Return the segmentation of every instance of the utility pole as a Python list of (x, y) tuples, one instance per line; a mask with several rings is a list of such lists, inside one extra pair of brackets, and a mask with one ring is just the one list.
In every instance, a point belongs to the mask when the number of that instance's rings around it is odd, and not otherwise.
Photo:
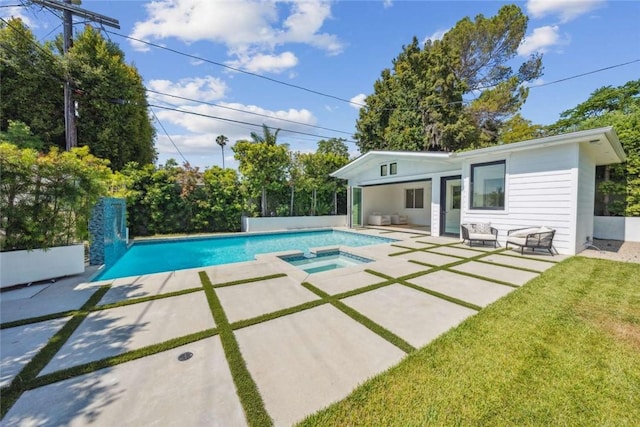
[[(65, 58), (72, 45), (73, 33), (73, 16), (78, 16), (93, 22), (120, 29), (119, 20), (112, 18), (83, 9), (73, 4), (71, 0), (56, 1), (54, 0), (32, 0), (32, 2), (47, 7), (63, 11), (63, 51)], [(72, 148), (77, 146), (76, 117), (76, 108), (71, 85), (70, 76), (67, 74), (64, 86), (64, 108), (65, 130), (66, 150), (68, 151)], [(74, 3), (80, 3), (79, 0), (75, 0)]]

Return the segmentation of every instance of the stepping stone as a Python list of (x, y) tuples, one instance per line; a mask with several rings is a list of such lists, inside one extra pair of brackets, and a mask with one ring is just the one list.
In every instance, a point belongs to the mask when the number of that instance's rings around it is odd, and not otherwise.
[(521, 258), (510, 256), (500, 255), (492, 255), (482, 258), (482, 261), (490, 262), (500, 264), (528, 269), (542, 272), (554, 266), (556, 264), (552, 263), (543, 261), (538, 261), (525, 258)]
[(449, 256), (428, 252), (416, 251), (418, 252), (414, 252), (400, 255), (396, 258), (403, 258), (407, 260), (413, 260), (432, 265), (439, 266), (455, 262), (461, 261), (461, 259)]
[(347, 298), (341, 301), (405, 340), (416, 348), (424, 346), (443, 333), (456, 326), (468, 317), (474, 315), (476, 311), (450, 302), (402, 285), (395, 284), (368, 292)]
[(499, 299), (514, 290), (513, 288), (476, 278), (441, 270), (411, 279), (407, 282), (465, 301), (483, 307)]
[(13, 379), (36, 354), (46, 345), (50, 338), (62, 328), (71, 317), (65, 317), (11, 328), (0, 330), (0, 387), (8, 386)]
[(215, 324), (204, 293), (200, 291), (184, 295), (92, 312), (86, 318), (45, 368), (40, 375), (116, 355), (215, 327)]
[(318, 288), (331, 295), (342, 293), (385, 281), (385, 279), (371, 274), (364, 271), (359, 271), (344, 275), (340, 275), (332, 277), (326, 276), (319, 278), (314, 277), (309, 279), (308, 281)]
[(391, 277), (395, 278), (419, 272), (430, 270), (430, 267), (409, 262), (405, 259), (401, 258), (401, 255), (396, 257), (392, 257), (385, 260), (367, 264), (367, 269), (384, 274)]
[(437, 236), (427, 236), (419, 238), (416, 240), (418, 241), (436, 245), (449, 244), (460, 242), (460, 239), (456, 238)]
[(489, 245), (482, 245), (476, 244), (472, 247), (465, 243), (461, 243), (455, 245), (449, 246), (453, 248), (458, 248), (470, 250), (486, 252), (491, 252), (499, 250), (503, 249), (498, 245), (497, 249), (493, 247), (493, 244)]
[(435, 247), (429, 251), (441, 254), (451, 255), (464, 258), (468, 258), (477, 256), (482, 254), (481, 252), (475, 251), (468, 249), (461, 248), (448, 246), (444, 246), (440, 247)]
[(405, 353), (331, 305), (324, 305), (234, 331), (248, 369), (257, 385), (267, 410), (276, 426), (289, 426), (322, 408), (345, 397), (362, 382), (396, 364), (404, 357)]
[[(392, 254), (403, 252), (407, 250), (407, 249), (400, 248), (387, 243), (387, 244), (367, 246), (365, 247), (357, 247), (357, 254), (367, 257), (380, 258), (386, 257), (387, 255)], [(349, 251), (352, 252), (356, 251)]]
[[(424, 249), (432, 247), (434, 245), (414, 240), (406, 240), (400, 242), (392, 243), (392, 245), (397, 246), (401, 246), (405, 248), (418, 249)], [(399, 251), (403, 248), (398, 248), (398, 252)]]
[(454, 270), (464, 272), (487, 278), (490, 280), (496, 280), (521, 286), (539, 275), (536, 273), (528, 272), (511, 268), (471, 261), (451, 268)]
[(230, 323), (255, 317), (295, 306), (319, 298), (288, 276), (261, 281), (216, 288), (215, 290)]
[(236, 281), (239, 281), (281, 273), (277, 265), (275, 266), (270, 263), (255, 261), (250, 261), (246, 262), (229, 264), (198, 269), (198, 271), (205, 271), (208, 275), (213, 285)]
[[(180, 347), (77, 377), (55, 383), (25, 392), (3, 419), (3, 425), (98, 426), (120, 426), (124, 425), (141, 426), (151, 425), (218, 426), (246, 426), (247, 422), (234, 385), (219, 337), (215, 336)], [(189, 351), (194, 355), (184, 362), (178, 361), (178, 355)]]
[(174, 272), (168, 272), (123, 278), (115, 279), (111, 287), (101, 300), (99, 305), (104, 305), (131, 299), (152, 296), (194, 288), (201, 288), (202, 284), (198, 274), (198, 270), (190, 269), (192, 270), (182, 270)]

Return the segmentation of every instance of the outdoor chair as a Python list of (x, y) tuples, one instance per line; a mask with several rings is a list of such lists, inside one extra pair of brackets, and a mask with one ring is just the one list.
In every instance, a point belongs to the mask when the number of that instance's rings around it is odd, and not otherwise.
[(395, 213), (395, 214), (390, 215), (391, 220), (391, 224), (396, 225), (404, 225), (408, 224), (408, 216)]
[(545, 227), (530, 227), (528, 228), (524, 228), (509, 230), (507, 234), (506, 247), (507, 249), (510, 243), (512, 245), (519, 246), (521, 254), (523, 254), (525, 248), (530, 248), (534, 253), (536, 249), (547, 249), (551, 255), (554, 255), (552, 244), (555, 233), (555, 230)]
[(380, 213), (374, 212), (372, 214), (368, 216), (368, 224), (370, 225), (383, 226), (390, 225), (391, 223), (391, 219), (390, 215), (384, 215)]
[(463, 240), (463, 244), (466, 240), (471, 248), (473, 241), (480, 241), (483, 245), (487, 242), (493, 242), (494, 248), (497, 247), (497, 242), (498, 230), (490, 225), (490, 223), (468, 223), (466, 224), (461, 224), (461, 233)]

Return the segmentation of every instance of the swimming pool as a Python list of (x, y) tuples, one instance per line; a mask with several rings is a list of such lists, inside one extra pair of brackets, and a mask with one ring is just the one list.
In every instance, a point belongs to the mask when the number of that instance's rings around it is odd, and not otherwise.
[(96, 277), (94, 281), (183, 269), (226, 264), (253, 260), (256, 254), (260, 254), (294, 250), (309, 253), (310, 248), (326, 246), (349, 246), (356, 247), (397, 241), (393, 239), (335, 230), (320, 230), (265, 234), (201, 238), (192, 238), (135, 242), (115, 264), (105, 267), (105, 271)]

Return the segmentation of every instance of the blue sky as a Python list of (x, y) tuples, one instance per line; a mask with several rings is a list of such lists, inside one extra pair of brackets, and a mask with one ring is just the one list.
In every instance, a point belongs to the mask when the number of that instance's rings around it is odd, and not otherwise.
[[(361, 103), (382, 71), (415, 35), (420, 41), (439, 37), (463, 17), (481, 14), (492, 17), (506, 1), (332, 1), (174, 0), (138, 1), (99, 1), (83, 0), (81, 7), (118, 19), (122, 29), (105, 34), (125, 51), (127, 62), (136, 65), (148, 89), (218, 105), (210, 105), (149, 93), (149, 103), (259, 125), (263, 123), (282, 129), (278, 141), (289, 143), (291, 150), (314, 151), (319, 139), (333, 137), (352, 139), (359, 106), (345, 101)], [(517, 3), (530, 18), (526, 38), (514, 62), (515, 66), (533, 52), (543, 52), (544, 75), (532, 88), (521, 115), (535, 123), (548, 124), (557, 121), (560, 113), (587, 99), (593, 90), (606, 85), (616, 86), (640, 77), (640, 62), (545, 86), (538, 86), (568, 77), (640, 59), (640, 1), (568, 0), (531, 0)], [(152, 109), (187, 161), (202, 168), (223, 164), (220, 149), (214, 138), (220, 134), (228, 135), (230, 143), (224, 153), (227, 167), (236, 167), (230, 147), (237, 139), (247, 138), (251, 131), (260, 131), (259, 127), (157, 108)], [(2, 16), (21, 16), (41, 42), (52, 38), (62, 30), (59, 17), (38, 7), (13, 7), (19, 0), (0, 0)], [(287, 86), (134, 41), (125, 37), (141, 39), (184, 53), (340, 98), (344, 101)], [(182, 158), (156, 121), (159, 163), (173, 157), (181, 162)], [(80, 31), (84, 24), (77, 19), (74, 29)], [(350, 151), (357, 156), (357, 148), (350, 142)], [(294, 134), (288, 130), (303, 132), (311, 135)]]

